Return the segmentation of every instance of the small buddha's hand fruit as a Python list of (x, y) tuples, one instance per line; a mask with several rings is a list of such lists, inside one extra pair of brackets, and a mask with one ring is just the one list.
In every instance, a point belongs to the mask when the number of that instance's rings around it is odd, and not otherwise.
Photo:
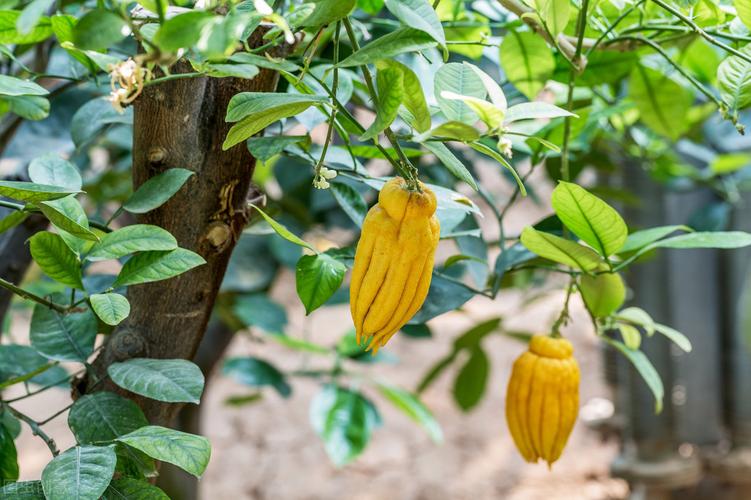
[(409, 190), (403, 178), (397, 177), (386, 183), (380, 193), (378, 203), (369, 211), (363, 224), (361, 237), (357, 247), (350, 289), (350, 305), (358, 342), (368, 342), (368, 348), (376, 352), (421, 308), (430, 287), (435, 251), (439, 240), (440, 226), (435, 214), (437, 201), (433, 192), (420, 182), (420, 190)]
[(537, 335), (531, 339), (528, 351), (523, 354), (515, 361), (508, 386), (506, 401), (506, 416), (510, 432), (519, 451), (526, 461), (534, 463), (543, 458), (550, 467), (559, 458), (571, 432), (578, 414), (579, 392), (579, 367), (573, 356), (573, 346), (566, 339)]

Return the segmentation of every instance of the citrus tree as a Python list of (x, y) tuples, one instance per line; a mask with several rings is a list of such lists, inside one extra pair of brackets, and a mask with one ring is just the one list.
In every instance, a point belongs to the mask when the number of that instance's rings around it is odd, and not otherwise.
[[(482, 339), (504, 332), (532, 343), (515, 365), (508, 393), (507, 415), (511, 434), (525, 460), (557, 460), (576, 417), (579, 372), (562, 332), (573, 296), (582, 296), (596, 336), (628, 358), (653, 392), (658, 413), (664, 396), (659, 374), (639, 349), (642, 336), (663, 335), (688, 352), (687, 337), (625, 303), (624, 271), (660, 249), (737, 248), (751, 244), (751, 234), (680, 226), (630, 227), (614, 206), (640, 198), (605, 181), (624, 172), (626, 160), (660, 182), (713, 190), (726, 204), (738, 201), (747, 155), (710, 151), (700, 166), (685, 161), (675, 144), (701, 144), (712, 127), (743, 134), (743, 109), (751, 104), (751, 2), (644, 0), (477, 0), (295, 0), (90, 2), (6, 1), (0, 11), (2, 154), (13, 169), (0, 184), (1, 279), (4, 329), (12, 327), (9, 309), (30, 311), (29, 342), (3, 337), (0, 351), (0, 460), (1, 496), (11, 498), (166, 498), (153, 479), (164, 461), (199, 477), (210, 460), (210, 442), (201, 436), (172, 428), (182, 406), (199, 404), (206, 378), (235, 331), (251, 328), (268, 340), (321, 359), (320, 368), (283, 371), (270, 359), (239, 357), (224, 360), (222, 372), (249, 386), (290, 396), (295, 376), (320, 380), (322, 392), (311, 402), (311, 424), (335, 465), (348, 464), (364, 450), (380, 420), (377, 404), (394, 404), (440, 442), (441, 428), (419, 396), (445, 369), (458, 367), (453, 396), (460, 408), (470, 411), (483, 397), (489, 366)], [(507, 331), (497, 318), (467, 330), (413, 390), (361, 376), (357, 364), (382, 361), (391, 335), (431, 336), (426, 322), (479, 296), (492, 300), (506, 288), (526, 288), (544, 283), (566, 290), (560, 314), (554, 324), (540, 324), (536, 335)], [(353, 326), (335, 346), (285, 333), (286, 311), (268, 297), (269, 287), (284, 268), (294, 268), (298, 295), (307, 313), (351, 299)], [(48, 446), (51, 458), (38, 481), (20, 482), (15, 437), (25, 425)], [(549, 217), (515, 235), (507, 231), (507, 213), (526, 196), (548, 207), (547, 190), (531, 181), (554, 183)], [(74, 402), (39, 421), (20, 411), (15, 403), (60, 386), (72, 388)], [(62, 451), (44, 426), (65, 413), (77, 446)], [(477, 172), (486, 163), (512, 194), (500, 197)], [(483, 216), (497, 226), (498, 239), (485, 238), (477, 221)], [(343, 228), (347, 241), (335, 246), (320, 235)], [(21, 282), (31, 261), (42, 271)], [(255, 393), (235, 399), (236, 405), (257, 400)], [(451, 255), (434, 262), (436, 246)]]

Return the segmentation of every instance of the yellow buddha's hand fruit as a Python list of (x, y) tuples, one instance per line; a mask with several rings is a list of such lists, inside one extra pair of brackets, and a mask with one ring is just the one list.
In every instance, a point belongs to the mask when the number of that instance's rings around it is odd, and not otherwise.
[(439, 240), (440, 226), (435, 214), (437, 203), (435, 194), (420, 182), (420, 190), (411, 191), (403, 178), (397, 177), (386, 183), (380, 192), (378, 202), (368, 213), (363, 224), (361, 237), (357, 246), (350, 288), (350, 305), (358, 342), (368, 342), (368, 348), (377, 352), (422, 306), (430, 287), (435, 251)]
[(534, 463), (543, 458), (550, 467), (560, 456), (576, 421), (579, 402), (579, 366), (573, 356), (573, 347), (568, 340), (540, 335), (532, 337), (528, 350), (515, 361), (508, 386), (506, 402), (506, 416), (510, 432), (519, 451), (526, 461)]

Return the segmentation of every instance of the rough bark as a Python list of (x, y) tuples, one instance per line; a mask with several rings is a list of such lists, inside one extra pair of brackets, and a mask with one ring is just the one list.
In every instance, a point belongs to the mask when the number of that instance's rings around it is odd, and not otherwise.
[[(243, 144), (223, 152), (222, 145), (230, 126), (225, 120), (227, 105), (235, 94), (245, 91), (274, 91), (279, 80), (276, 72), (263, 69), (253, 80), (229, 78), (192, 78), (171, 80), (157, 86), (147, 87), (135, 103), (133, 157), (133, 180), (135, 188), (169, 168), (188, 168), (196, 173), (170, 201), (161, 207), (137, 218), (139, 223), (161, 226), (174, 234), (180, 246), (194, 251), (203, 256), (207, 263), (174, 279), (131, 287), (128, 296), (132, 306), (130, 318), (109, 337), (101, 354), (93, 363), (93, 368), (101, 377), (111, 363), (137, 357), (193, 359), (203, 336), (232, 251), (248, 219), (248, 198), (257, 196), (250, 187), (255, 161)], [(157, 425), (170, 425), (180, 406), (126, 394), (141, 406), (150, 422)], [(85, 393), (89, 390), (108, 390), (123, 392), (106, 379), (91, 389), (87, 379), (78, 384), (78, 393)], [(188, 62), (179, 62), (172, 70), (172, 74), (192, 71)], [(262, 29), (251, 37), (250, 47), (262, 45)], [(283, 49), (277, 49), (275, 56), (284, 56)]]

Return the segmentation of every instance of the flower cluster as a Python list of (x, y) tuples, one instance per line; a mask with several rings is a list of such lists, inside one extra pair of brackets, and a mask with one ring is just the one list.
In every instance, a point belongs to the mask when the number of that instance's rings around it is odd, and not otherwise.
[(313, 181), (313, 186), (318, 189), (327, 189), (330, 187), (330, 183), (328, 181), (333, 179), (337, 176), (337, 172), (322, 166), (317, 171)]
[(139, 62), (131, 58), (127, 60), (110, 66), (111, 91), (109, 101), (116, 110), (120, 113), (124, 113), (124, 107), (133, 102), (141, 93), (145, 83), (150, 77), (150, 71)]

